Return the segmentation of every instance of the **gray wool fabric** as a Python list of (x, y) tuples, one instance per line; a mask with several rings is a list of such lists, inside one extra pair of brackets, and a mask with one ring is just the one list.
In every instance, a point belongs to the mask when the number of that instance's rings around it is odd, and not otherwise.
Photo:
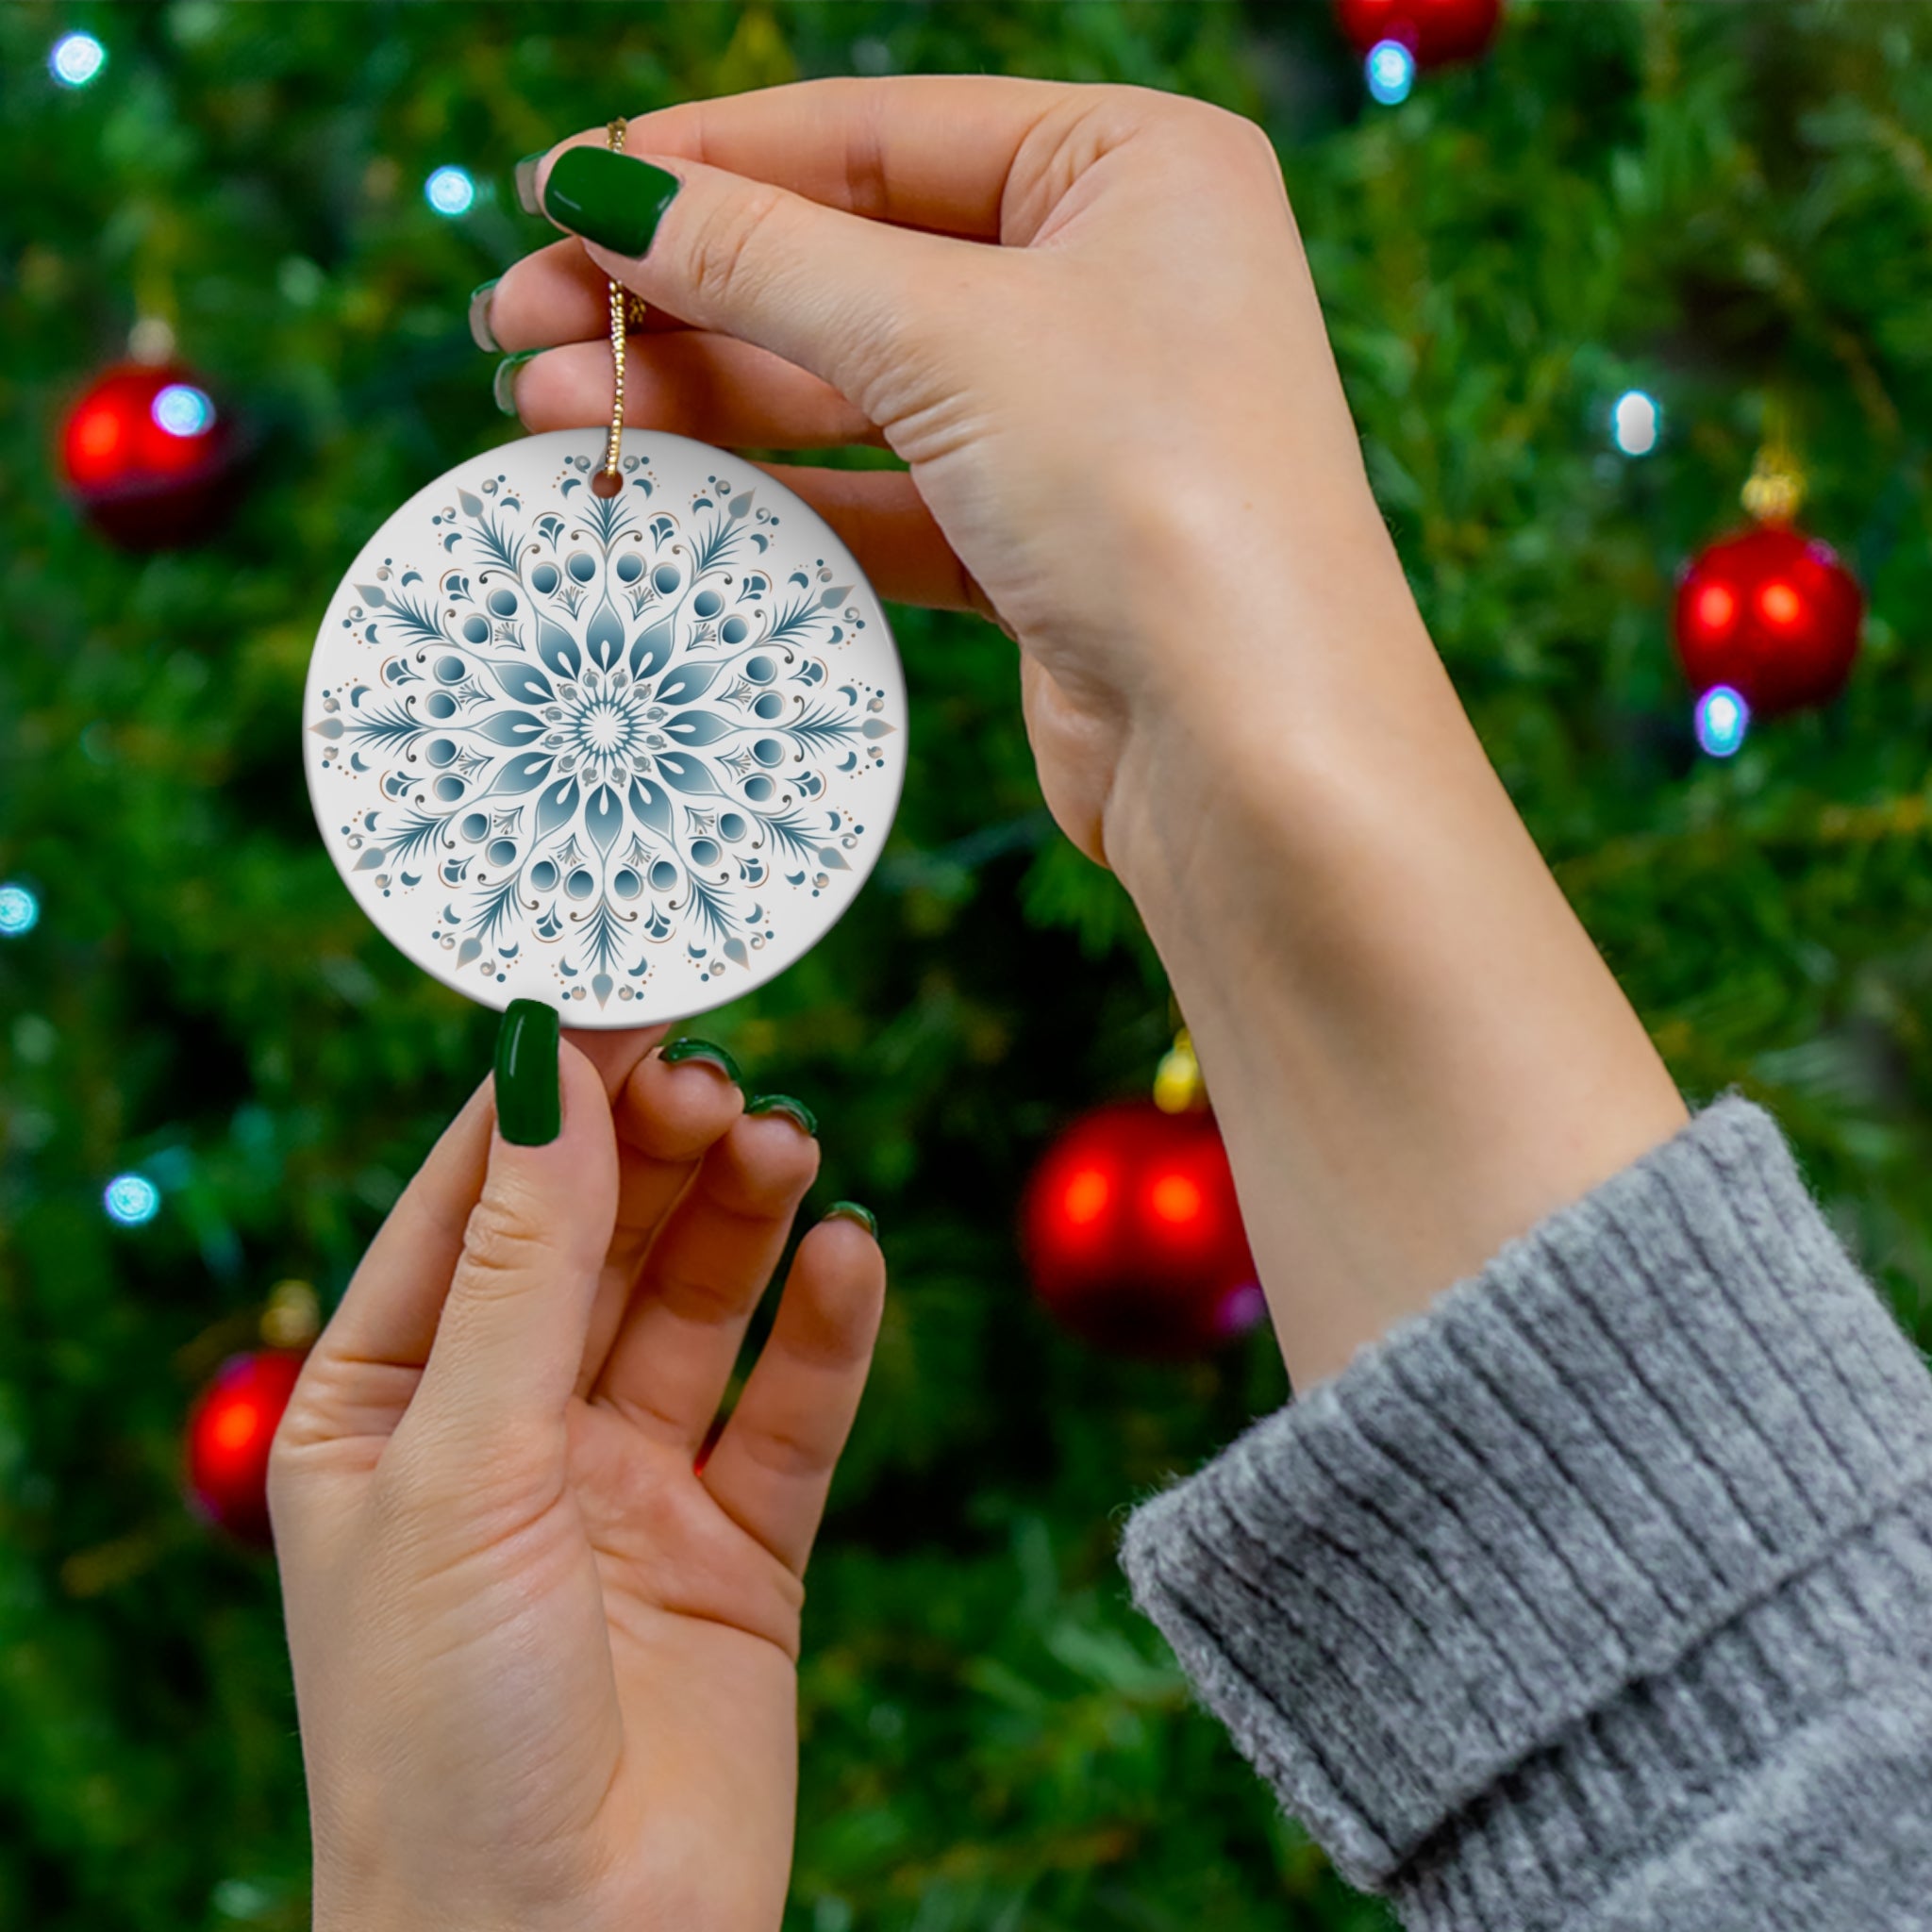
[(1123, 1556), (1136, 1596), (1241, 1749), (1356, 1884), (1389, 1892), (1415, 1932), (1852, 1932), (1932, 1927), (1932, 1376), (1819, 1215), (1771, 1118), (1735, 1098), (1707, 1110), (1673, 1141), (1499, 1254), (1487, 1268), (1132, 1517)]

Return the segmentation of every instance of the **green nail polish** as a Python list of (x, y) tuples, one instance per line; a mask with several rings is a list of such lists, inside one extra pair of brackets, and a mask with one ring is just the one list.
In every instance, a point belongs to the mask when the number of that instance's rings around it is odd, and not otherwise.
[(823, 1218), (826, 1220), (841, 1219), (850, 1220), (862, 1226), (869, 1235), (876, 1239), (877, 1224), (875, 1216), (862, 1205), (853, 1201), (838, 1201), (829, 1208)]
[(668, 1043), (660, 1049), (659, 1058), (669, 1064), (696, 1061), (714, 1066), (735, 1084), (742, 1086), (741, 1072), (733, 1056), (723, 1046), (700, 1039), (687, 1037)]
[(635, 258), (647, 253), (660, 220), (681, 185), (675, 176), (649, 163), (601, 148), (576, 145), (566, 150), (554, 164), (542, 192), (543, 211), (557, 224), (619, 254)]
[(515, 394), (516, 376), (521, 366), (541, 351), (530, 350), (506, 356), (498, 364), (492, 379), (492, 393), (497, 406), (504, 414), (514, 416), (517, 412)]
[(479, 349), (489, 353), (502, 354), (502, 346), (495, 338), (490, 321), (491, 302), (499, 278), (491, 278), (477, 287), (471, 294), (468, 307), (468, 324), (473, 339)]
[(817, 1138), (818, 1123), (811, 1109), (796, 1098), (782, 1094), (771, 1094), (757, 1097), (749, 1101), (744, 1108), (747, 1115), (779, 1114), (789, 1118), (807, 1135)]
[(517, 200), (525, 212), (535, 216), (541, 213), (537, 192), (537, 172), (547, 149), (522, 158), (514, 164), (513, 180)]
[(534, 1000), (517, 999), (506, 1009), (495, 1048), (494, 1087), (499, 1128), (505, 1141), (519, 1145), (543, 1145), (555, 1141), (560, 1131), (559, 1015), (555, 1008)]

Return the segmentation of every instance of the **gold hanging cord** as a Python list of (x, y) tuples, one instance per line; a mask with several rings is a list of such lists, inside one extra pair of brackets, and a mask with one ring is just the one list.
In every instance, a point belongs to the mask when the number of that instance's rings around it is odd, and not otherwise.
[[(609, 325), (614, 383), (612, 410), (603, 464), (591, 480), (592, 491), (600, 498), (613, 497), (622, 488), (620, 462), (624, 425), (627, 328), (641, 327), (647, 311), (642, 300), (613, 280), (608, 283)], [(628, 124), (621, 117), (607, 124), (607, 143), (610, 150), (622, 153), (625, 143)]]

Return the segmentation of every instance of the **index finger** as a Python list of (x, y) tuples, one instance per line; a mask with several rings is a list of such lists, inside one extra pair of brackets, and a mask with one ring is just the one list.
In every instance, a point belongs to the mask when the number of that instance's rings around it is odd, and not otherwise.
[[(895, 225), (974, 240), (1000, 241), (1005, 192), (1028, 139), (1055, 114), (1093, 92), (1058, 83), (989, 75), (908, 75), (814, 80), (654, 110), (628, 122), (629, 152), (690, 159), (788, 190), (816, 203)], [(602, 143), (602, 132), (576, 138)]]

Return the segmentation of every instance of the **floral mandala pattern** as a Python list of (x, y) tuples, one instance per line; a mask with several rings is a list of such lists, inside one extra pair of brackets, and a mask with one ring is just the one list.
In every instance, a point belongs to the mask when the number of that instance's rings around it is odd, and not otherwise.
[(564, 1004), (575, 1025), (633, 1025), (700, 1010), (769, 977), (815, 942), (854, 896), (887, 832), (904, 769), (904, 686), (882, 614), (850, 557), (814, 511), (765, 476), (735, 490), (721, 452), (676, 438), (626, 435), (622, 491), (602, 500), (589, 489), (602, 437), (558, 431), (491, 453), (441, 478), (384, 525), (342, 583), (317, 641), (305, 710), (311, 794), (325, 837), (352, 891), (391, 939), (438, 976), (492, 1006), (525, 995)]

